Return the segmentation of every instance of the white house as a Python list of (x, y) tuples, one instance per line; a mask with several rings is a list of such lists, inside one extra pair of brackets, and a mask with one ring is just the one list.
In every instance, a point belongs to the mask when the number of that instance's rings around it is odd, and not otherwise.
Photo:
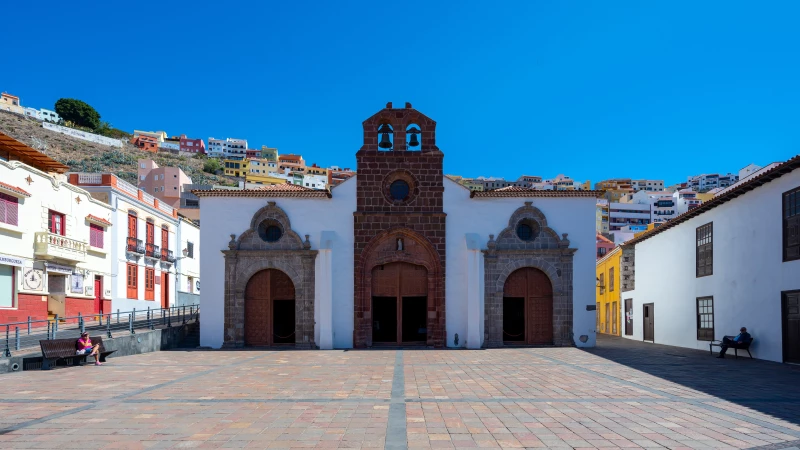
[(41, 120), (50, 122), (55, 123), (60, 123), (61, 119), (59, 115), (54, 111), (41, 108), (40, 110), (39, 117)]
[(207, 153), (211, 157), (230, 159), (244, 159), (246, 155), (248, 144), (246, 139), (226, 138), (228, 139), (216, 139), (212, 137), (209, 137), (208, 142), (208, 149)]
[[(364, 122), (364, 144), (357, 154), (358, 174), (327, 192), (288, 184), (240, 190), (194, 190), (201, 202), (202, 259), (200, 265), (204, 286), (201, 296), (204, 311), (201, 345), (210, 347), (273, 346), (287, 345), (302, 348), (358, 348), (400, 345), (477, 348), (532, 344), (594, 346), (595, 336), (594, 289), (596, 191), (542, 191), (514, 186), (489, 192), (473, 192), (445, 177), (442, 170), (443, 153), (435, 145), (435, 122), (412, 108), (391, 108), (391, 104)], [(420, 131), (412, 136), (412, 126)]]
[[(12, 139), (0, 134), (0, 215), (0, 323), (44, 320), (53, 315), (74, 317), (78, 315), (89, 316), (110, 310), (112, 274), (111, 240), (109, 236), (114, 228), (111, 223), (112, 208), (92, 198), (88, 192), (65, 182), (62, 173), (68, 168), (21, 143), (14, 147), (6, 146)], [(35, 155), (33, 161), (27, 158), (31, 155)]]
[(179, 215), (176, 240), (178, 244), (176, 249), (180, 249), (179, 254), (176, 258), (175, 271), (177, 294), (175, 305), (179, 306), (199, 304), (200, 290), (200, 230), (198, 226), (186, 218)]
[(623, 335), (628, 338), (690, 348), (708, 350), (710, 341), (737, 334), (740, 327), (745, 326), (754, 338), (751, 350), (754, 357), (773, 361), (800, 362), (800, 155), (758, 175), (751, 176), (747, 181), (653, 230), (623, 245), (622, 295), (627, 321)]
[(178, 257), (182, 256), (182, 249), (178, 248), (178, 228), (180, 220), (175, 209), (112, 174), (106, 173), (70, 173), (70, 182), (89, 191), (94, 198), (113, 207), (111, 222), (116, 225), (110, 240), (111, 271), (113, 275), (113, 311), (124, 311), (162, 308), (175, 305), (177, 297), (176, 262)]
[(24, 112), (25, 116), (34, 119), (38, 120), (42, 120), (40, 111), (34, 108), (29, 107), (25, 107)]

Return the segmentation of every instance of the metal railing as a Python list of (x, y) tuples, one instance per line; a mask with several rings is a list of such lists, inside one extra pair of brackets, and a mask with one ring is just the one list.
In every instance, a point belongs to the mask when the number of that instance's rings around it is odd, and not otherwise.
[(143, 242), (140, 240), (133, 237), (127, 237), (127, 252), (133, 253), (144, 254), (145, 251)]
[(10, 357), (12, 353), (21, 351), (32, 352), (39, 348), (39, 340), (47, 340), (73, 338), (78, 339), (83, 331), (88, 331), (92, 335), (103, 335), (107, 338), (111, 338), (115, 335), (130, 335), (142, 331), (179, 326), (199, 319), (199, 305), (186, 305), (166, 308), (134, 310), (130, 311), (82, 315), (63, 317), (56, 315), (53, 319), (33, 320), (29, 316), (27, 321), (0, 324), (0, 332), (3, 332), (0, 356)]
[(145, 256), (152, 257), (153, 257), (154, 253), (155, 245), (152, 243), (149, 243), (149, 242), (145, 244)]
[(162, 249), (161, 253), (161, 257), (162, 261), (173, 263), (175, 262), (175, 258), (173, 255), (173, 251), (171, 250), (166, 249)]

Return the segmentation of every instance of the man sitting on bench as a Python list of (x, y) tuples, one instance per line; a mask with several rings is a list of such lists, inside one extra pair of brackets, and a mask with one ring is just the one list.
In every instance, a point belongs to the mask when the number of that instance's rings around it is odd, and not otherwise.
[(94, 356), (95, 360), (96, 360), (95, 365), (103, 365), (99, 360), (100, 357), (99, 352), (99, 344), (92, 345), (92, 343), (88, 332), (83, 332), (80, 337), (76, 342), (76, 355), (85, 355)]
[(746, 327), (742, 327), (740, 330), (740, 334), (732, 339), (728, 336), (724, 337), (720, 346), (721, 348), (720, 352), (717, 358), (724, 358), (726, 352), (729, 347), (738, 344), (746, 344), (752, 341), (752, 337), (747, 331)]

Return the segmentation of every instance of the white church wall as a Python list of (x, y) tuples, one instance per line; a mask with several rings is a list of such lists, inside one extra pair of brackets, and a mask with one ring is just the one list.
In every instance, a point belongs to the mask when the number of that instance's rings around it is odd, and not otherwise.
[[(595, 311), (586, 311), (586, 305), (595, 305), (595, 217), (596, 199), (581, 197), (535, 198), (469, 198), (469, 191), (448, 179), (444, 181), (444, 210), (447, 215), (446, 297), (447, 345), (454, 346), (454, 337), (457, 332), (460, 338), (459, 346), (464, 346), (461, 337), (467, 335), (467, 315), (466, 310), (467, 286), (463, 277), (467, 272), (468, 251), (466, 244), (466, 233), (478, 233), (480, 247), (485, 250), (490, 234), (497, 236), (508, 224), (509, 217), (528, 200), (545, 214), (549, 226), (560, 234), (569, 233), (570, 247), (578, 249), (574, 256), (573, 293), (573, 327), (577, 345), (588, 347), (595, 346)], [(480, 334), (483, 338), (483, 314), (480, 315)], [(580, 335), (588, 335), (586, 344), (577, 340)], [(481, 312), (483, 312), (483, 281), (481, 281)], [(483, 278), (483, 258), (480, 258), (480, 273)]]
[[(269, 201), (273, 201), (288, 214), (293, 230), (303, 238), (308, 233), (312, 249), (319, 250), (322, 231), (332, 231), (335, 238), (331, 240), (332, 294), (333, 347), (338, 348), (352, 348), (353, 314), (354, 293), (353, 288), (353, 213), (356, 207), (355, 180), (351, 179), (336, 187), (332, 199), (208, 197), (201, 198), (201, 238), (202, 242), (200, 268), (203, 279), (201, 302), (203, 306), (203, 326), (201, 330), (201, 345), (216, 348), (222, 345), (224, 337), (224, 260), (221, 250), (227, 250), (231, 234), (239, 235), (248, 229), (253, 215)], [(315, 342), (320, 343), (319, 308), (315, 303)], [(315, 290), (321, 290), (320, 280), (316, 280)], [(318, 272), (321, 260), (318, 256), (316, 263)]]
[[(754, 339), (751, 351), (755, 358), (782, 362), (781, 291), (800, 289), (800, 261), (782, 262), (782, 193), (800, 186), (800, 171), (795, 171), (637, 244), (635, 248), (636, 291), (622, 293), (622, 299), (633, 298), (634, 335), (625, 337), (641, 340), (643, 336), (643, 304), (654, 303), (654, 331), (655, 343), (708, 350), (708, 341), (697, 340), (696, 301), (698, 297), (713, 296), (715, 339), (737, 334), (740, 326), (746, 326)], [(713, 221), (713, 275), (696, 278), (696, 228)]]

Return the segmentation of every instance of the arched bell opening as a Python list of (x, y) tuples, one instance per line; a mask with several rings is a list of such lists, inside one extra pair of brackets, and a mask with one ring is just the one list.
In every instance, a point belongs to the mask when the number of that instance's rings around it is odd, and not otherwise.
[(246, 286), (244, 308), (244, 346), (269, 346), (286, 344), (294, 345), (296, 341), (296, 320), (295, 316), (296, 306), (294, 284), (286, 273), (276, 269), (267, 269), (258, 272), (250, 278)]
[(546, 274), (540, 270), (532, 267), (525, 267), (515, 271), (506, 279), (503, 291), (503, 345), (524, 345), (553, 344), (553, 294), (552, 283)]
[(391, 125), (387, 123), (383, 123), (378, 127), (379, 139), (379, 144), (378, 142), (379, 151), (392, 151), (394, 148), (394, 131)]
[(422, 151), (421, 142), (421, 131), (420, 127), (416, 124), (412, 123), (406, 127), (406, 150), (411, 151)]

